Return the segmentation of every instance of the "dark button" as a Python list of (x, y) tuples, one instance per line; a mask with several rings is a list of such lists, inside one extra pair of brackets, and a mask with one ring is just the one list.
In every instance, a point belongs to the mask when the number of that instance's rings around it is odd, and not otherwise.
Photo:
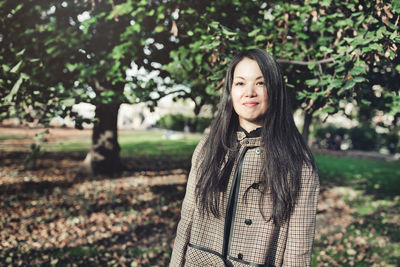
[(243, 258), (243, 256), (240, 252), (238, 255), (238, 259), (242, 260)]
[(246, 144), (249, 144), (251, 142), (248, 140), (246, 140)]
[(250, 186), (254, 189), (258, 189), (259, 187), (259, 183), (254, 183)]
[(252, 224), (252, 220), (250, 219), (246, 219), (245, 222), (246, 225), (251, 225)]

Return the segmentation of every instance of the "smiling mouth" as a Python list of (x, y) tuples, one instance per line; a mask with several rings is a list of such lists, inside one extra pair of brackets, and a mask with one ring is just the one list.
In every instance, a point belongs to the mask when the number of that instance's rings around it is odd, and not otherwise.
[(259, 104), (256, 102), (246, 102), (242, 104), (247, 107), (253, 107)]

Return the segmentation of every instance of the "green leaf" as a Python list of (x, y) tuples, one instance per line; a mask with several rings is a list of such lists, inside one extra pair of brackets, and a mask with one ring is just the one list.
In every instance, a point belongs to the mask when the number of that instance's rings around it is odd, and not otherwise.
[(10, 69), (11, 68), (7, 65), (3, 64), (2, 67), (4, 72), (8, 72)]
[(67, 63), (66, 66), (69, 72), (73, 72), (78, 66), (78, 64), (75, 64)]
[(322, 0), (321, 3), (322, 6), (329, 7), (331, 3), (331, 0)]
[(257, 35), (257, 37), (255, 39), (256, 42), (263, 41), (269, 39), (267, 36), (263, 35)]
[(381, 53), (383, 52), (383, 50), (382, 45), (375, 43), (373, 43), (368, 46), (371, 50), (379, 51), (377, 52)]
[(256, 28), (256, 29), (248, 33), (249, 38), (250, 37), (254, 37), (259, 31), (260, 33), (261, 28)]
[(192, 8), (188, 8), (187, 10), (182, 10), (185, 12), (183, 13), (190, 14), (194, 14), (196, 11)]
[(390, 39), (394, 41), (398, 36), (398, 33), (396, 31), (392, 31), (394, 32), (390, 35)]
[(213, 28), (214, 29), (218, 29), (220, 24), (220, 23), (216, 21), (212, 21), (209, 25), (209, 27)]
[(319, 80), (320, 79), (315, 79), (317, 78), (314, 79), (306, 80), (306, 84), (309, 86), (316, 86), (318, 84)]
[(195, 57), (195, 61), (197, 65), (201, 65), (203, 55), (201, 54), (197, 54)]
[(297, 32), (298, 37), (301, 39), (305, 40), (309, 39), (309, 36), (308, 35), (301, 32)]
[(356, 66), (348, 72), (350, 73), (350, 74), (354, 76), (362, 74), (366, 74), (366, 68), (361, 66)]
[(316, 64), (317, 63), (311, 63), (307, 65), (307, 67), (309, 70), (313, 70), (315, 68)]
[(224, 25), (222, 28), (222, 33), (227, 36), (233, 36), (237, 34), (236, 32), (232, 31), (226, 27)]
[(321, 112), (324, 113), (330, 113), (331, 114), (335, 112), (335, 108), (333, 107), (329, 107), (331, 106), (324, 108), (323, 108)]
[(353, 78), (353, 79), (356, 83), (360, 83), (368, 80), (364, 77), (358, 76), (356, 77)]
[(48, 48), (47, 47), (46, 52), (48, 54), (52, 54), (56, 48), (56, 46), (53, 46)]
[(212, 43), (204, 45), (201, 46), (200, 49), (206, 49), (210, 50), (215, 48), (220, 45), (220, 41), (218, 40), (214, 40)]
[(75, 99), (73, 98), (69, 98), (65, 99), (61, 101), (61, 105), (68, 107), (70, 107), (74, 105), (75, 103)]
[(14, 15), (25, 5), (21, 3), (22, 4), (20, 4), (15, 8), (13, 10), (12, 9), (10, 13)]
[(361, 103), (362, 103), (366, 105), (370, 105), (372, 102), (365, 99), (361, 99)]
[(323, 46), (321, 46), (320, 49), (320, 51), (330, 53), (334, 52), (333, 51), (333, 49)]
[(354, 79), (349, 79), (345, 84), (343, 88), (343, 89), (348, 90), (352, 88), (356, 85), (356, 81), (355, 83)]
[(328, 89), (339, 88), (342, 84), (342, 80), (338, 79), (335, 79), (331, 81), (328, 86)]
[(25, 48), (23, 49), (17, 53), (16, 52), (16, 56), (22, 56), (24, 53), (26, 49)]
[(159, 33), (164, 31), (165, 29), (166, 28), (162, 25), (157, 25), (154, 30), (154, 32)]
[(23, 62), (22, 60), (18, 62), (10, 71), (12, 73), (17, 73), (19, 70)]
[(28, 76), (26, 74), (22, 73), (21, 74), (19, 78), (12, 88), (10, 92), (4, 99), (6, 103), (12, 102), (13, 96), (18, 93), (19, 90), (21, 85), (25, 79), (28, 79)]

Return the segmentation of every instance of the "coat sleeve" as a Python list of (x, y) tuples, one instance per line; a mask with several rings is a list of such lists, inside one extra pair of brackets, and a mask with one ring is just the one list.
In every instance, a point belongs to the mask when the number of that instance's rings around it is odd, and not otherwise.
[(169, 267), (174, 267), (183, 266), (185, 261), (185, 257), (187, 246), (189, 239), (191, 230), (193, 215), (195, 208), (195, 190), (197, 178), (198, 169), (200, 162), (200, 153), (207, 137), (205, 135), (200, 141), (195, 150), (193, 154), (191, 168), (189, 175), (186, 189), (186, 193), (183, 202), (181, 212), (181, 217), (177, 227), (177, 232), (175, 240), (170, 263)]
[(302, 171), (301, 183), (299, 195), (292, 214), (289, 220), (287, 241), (284, 255), (283, 266), (296, 266), (303, 267), (311, 265), (312, 250), (315, 231), (316, 211), (319, 192), (319, 180), (317, 172), (310, 166), (304, 165)]

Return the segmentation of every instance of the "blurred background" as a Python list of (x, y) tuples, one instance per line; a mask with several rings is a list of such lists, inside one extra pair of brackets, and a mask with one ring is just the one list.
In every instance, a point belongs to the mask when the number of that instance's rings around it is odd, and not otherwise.
[(281, 65), (291, 96), (296, 124), (315, 155), (322, 185), (317, 217), (317, 227), (312, 266), (400, 266), (400, 77), (399, 36), (400, 2), (395, 0), (357, 1), (310, 0), (267, 3), (261, 1), (105, 0), (0, 0), (0, 258), (0, 262), (12, 266), (39, 265), (69, 265), (164, 266), (168, 264), (193, 150), (214, 117), (230, 58), (241, 49), (261, 48), (273, 55)]

